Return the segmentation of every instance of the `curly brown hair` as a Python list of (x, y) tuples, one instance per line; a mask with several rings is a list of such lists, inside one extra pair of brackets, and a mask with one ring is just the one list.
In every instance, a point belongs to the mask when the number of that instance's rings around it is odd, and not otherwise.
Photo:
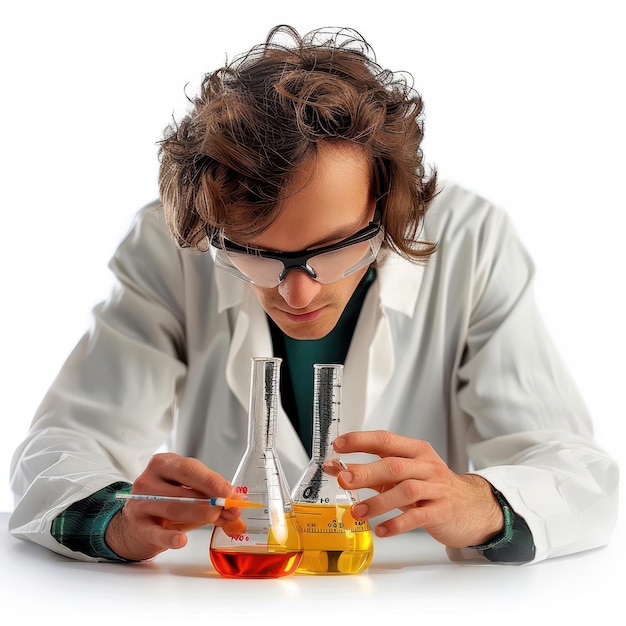
[(436, 170), (426, 177), (420, 144), (423, 138), (423, 102), (406, 74), (395, 73), (378, 65), (373, 50), (360, 34), (351, 29), (319, 29), (302, 36), (290, 26), (273, 27), (265, 41), (203, 78), (199, 95), (191, 101), (192, 109), (180, 122), (169, 125), (160, 144), (160, 194), (170, 232), (180, 246), (206, 250), (207, 235), (224, 228), (230, 238), (251, 239), (268, 227), (281, 211), (281, 199), (296, 170), (316, 154), (319, 141), (349, 141), (362, 147), (371, 159), (373, 193), (381, 199), (386, 246), (413, 260), (425, 259), (433, 253), (437, 244), (418, 240), (426, 211), (436, 192)]

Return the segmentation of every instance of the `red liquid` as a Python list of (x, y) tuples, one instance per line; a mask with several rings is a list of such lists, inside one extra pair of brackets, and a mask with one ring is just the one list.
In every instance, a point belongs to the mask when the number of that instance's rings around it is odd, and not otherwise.
[(302, 556), (302, 551), (274, 552), (268, 552), (264, 550), (253, 552), (249, 548), (245, 550), (223, 549), (213, 549), (209, 551), (212, 564), (218, 573), (226, 577), (263, 578), (271, 578), (287, 576), (295, 571), (300, 563)]

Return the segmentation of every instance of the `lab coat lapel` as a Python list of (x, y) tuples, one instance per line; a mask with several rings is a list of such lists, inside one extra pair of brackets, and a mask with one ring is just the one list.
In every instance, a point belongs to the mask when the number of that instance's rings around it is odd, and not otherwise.
[(375, 282), (370, 289), (363, 306), (345, 363), (342, 409), (342, 425), (341, 430), (345, 432), (362, 429), (370, 413), (380, 398), (393, 373), (394, 360), (389, 321), (380, 304), (378, 288)]
[[(396, 312), (409, 317), (413, 316), (423, 277), (423, 267), (409, 262), (388, 251), (377, 267), (377, 279), (370, 289), (364, 303), (345, 364), (342, 410), (342, 432), (366, 428), (368, 423), (375, 423), (377, 428), (388, 428), (392, 411), (381, 411), (384, 405), (381, 400), (394, 372), (395, 361), (394, 350), (394, 340), (388, 312)], [(396, 340), (395, 350), (403, 348)], [(373, 416), (375, 409), (381, 412)]]

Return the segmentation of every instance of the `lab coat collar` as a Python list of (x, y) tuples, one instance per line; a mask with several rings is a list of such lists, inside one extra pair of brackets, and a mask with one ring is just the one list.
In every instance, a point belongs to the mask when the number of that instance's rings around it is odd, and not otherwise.
[(250, 286), (243, 281), (233, 277), (216, 267), (215, 262), (216, 250), (211, 245), (209, 252), (213, 261), (213, 268), (217, 290), (217, 302), (218, 312), (221, 313), (228, 309), (241, 305), (248, 293), (252, 294)]
[(413, 316), (423, 277), (424, 266), (409, 261), (392, 251), (386, 251), (377, 261), (377, 272), (379, 284), (380, 301), (383, 308), (397, 311), (408, 317)]

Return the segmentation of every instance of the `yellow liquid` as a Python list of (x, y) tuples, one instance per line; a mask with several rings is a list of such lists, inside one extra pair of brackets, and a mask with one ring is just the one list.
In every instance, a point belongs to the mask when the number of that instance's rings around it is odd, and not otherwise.
[(353, 518), (348, 506), (293, 503), (293, 509), (300, 526), (302, 539), (303, 557), (296, 572), (303, 574), (358, 574), (367, 568), (373, 558), (373, 538), (368, 521), (358, 521)]

